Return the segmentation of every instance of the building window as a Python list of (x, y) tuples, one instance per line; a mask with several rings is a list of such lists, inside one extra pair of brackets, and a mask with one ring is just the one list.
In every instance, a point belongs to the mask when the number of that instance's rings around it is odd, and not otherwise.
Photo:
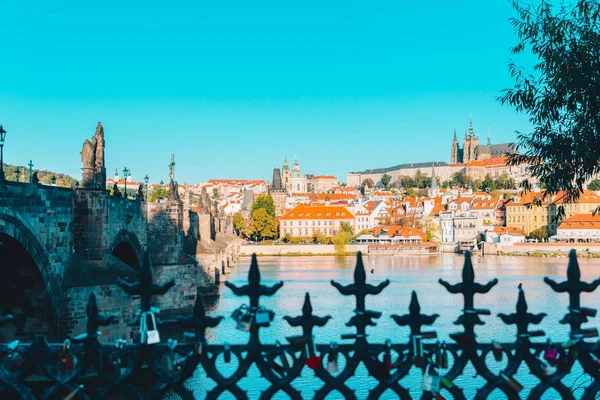
[(287, 226), (287, 224), (285, 220), (283, 224), (285, 226)]

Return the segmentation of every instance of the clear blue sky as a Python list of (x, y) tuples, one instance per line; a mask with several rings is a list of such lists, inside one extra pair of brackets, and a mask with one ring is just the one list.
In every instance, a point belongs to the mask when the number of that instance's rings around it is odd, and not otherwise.
[(304, 173), (335, 174), (344, 181), (347, 171), (390, 166), (400, 163), (439, 160), (448, 161), (454, 127), (462, 135), (472, 113), (476, 131), (484, 141), (490, 127), (493, 143), (515, 140), (515, 130), (528, 130), (527, 118), (494, 100), (501, 90), (511, 84), (507, 66), (516, 38), (507, 19), (514, 15), (508, 0), (394, 1), (143, 1), (31, 1), (7, 0), (0, 2), (0, 121), (8, 131), (5, 148), (5, 162), (24, 166), (31, 158), (37, 167), (80, 176), (82, 140), (92, 136), (98, 120), (106, 127), (108, 175), (127, 164), (136, 180), (148, 173), (153, 181), (167, 180), (170, 154), (175, 152), (177, 181), (199, 182), (212, 178), (272, 178), (272, 168), (297, 154)]

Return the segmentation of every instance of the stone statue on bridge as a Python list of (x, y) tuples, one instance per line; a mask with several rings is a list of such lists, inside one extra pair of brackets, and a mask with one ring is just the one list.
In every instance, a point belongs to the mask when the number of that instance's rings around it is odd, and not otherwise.
[(99, 189), (104, 190), (106, 187), (106, 174), (104, 156), (105, 141), (104, 136), (104, 130), (101, 122), (98, 122), (95, 134), (91, 141), (87, 138), (84, 142), (81, 154), (83, 166), (82, 171), (83, 178), (82, 183), (83, 188)]

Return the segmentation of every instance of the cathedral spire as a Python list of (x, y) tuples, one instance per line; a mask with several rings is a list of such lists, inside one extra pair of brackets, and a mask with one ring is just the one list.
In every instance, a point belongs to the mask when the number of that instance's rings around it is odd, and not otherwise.
[(487, 144), (489, 146), (491, 146), (491, 135), (489, 127), (488, 129)]
[(432, 190), (436, 190), (438, 189), (437, 180), (435, 172), (435, 162), (433, 162), (432, 167), (432, 181), (431, 188)]
[(475, 138), (475, 134), (474, 132), (472, 120), (472, 116), (470, 116), (470, 120), (468, 132), (468, 138), (471, 139)]
[(454, 137), (453, 142), (458, 142), (456, 132), (456, 128), (454, 128)]

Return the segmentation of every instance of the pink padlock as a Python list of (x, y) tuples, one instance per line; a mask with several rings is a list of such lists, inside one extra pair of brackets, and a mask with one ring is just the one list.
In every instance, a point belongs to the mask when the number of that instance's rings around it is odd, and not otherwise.
[(558, 350), (554, 347), (549, 347), (551, 348), (547, 348), (544, 352), (543, 358), (548, 361), (549, 365), (556, 365), (558, 357)]

